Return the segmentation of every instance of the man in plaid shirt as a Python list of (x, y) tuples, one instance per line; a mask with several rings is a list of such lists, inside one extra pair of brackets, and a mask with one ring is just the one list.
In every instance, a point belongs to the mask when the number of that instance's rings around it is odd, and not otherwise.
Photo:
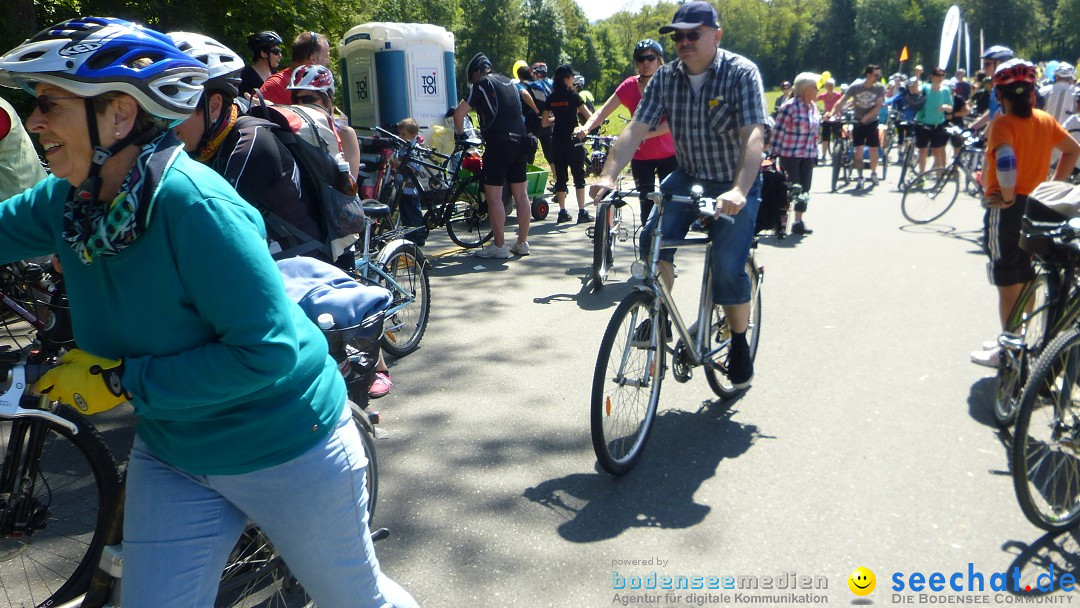
[[(665, 115), (673, 137), (679, 167), (661, 183), (661, 193), (687, 195), (694, 184), (702, 185), (705, 196), (718, 198), (718, 212), (734, 216), (734, 223), (714, 220), (710, 226), (714, 303), (722, 305), (733, 334), (727, 365), (730, 379), (736, 388), (748, 387), (753, 375), (753, 365), (746, 339), (750, 309), (750, 282), (745, 270), (760, 200), (760, 167), (767, 111), (761, 78), (757, 66), (744, 57), (718, 48), (722, 35), (715, 10), (709, 2), (695, 1), (681, 5), (670, 24), (659, 29), (660, 34), (672, 32), (679, 59), (660, 68), (654, 75), (633, 118), (615, 142), (593, 195), (598, 202), (614, 187), (617, 175), (629, 162), (639, 144)], [(665, 239), (682, 239), (698, 215), (694, 206), (672, 202), (666, 205), (663, 219), (654, 210), (642, 234), (642, 251), (648, 251), (654, 225), (659, 220)], [(659, 267), (663, 281), (670, 288), (674, 281), (673, 249), (662, 250)]]

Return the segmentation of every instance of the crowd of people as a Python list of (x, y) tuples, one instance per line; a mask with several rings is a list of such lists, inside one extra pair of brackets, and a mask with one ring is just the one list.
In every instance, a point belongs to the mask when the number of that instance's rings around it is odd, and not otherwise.
[[(317, 329), (285, 295), (274, 260), (301, 254), (339, 263), (349, 247), (319, 249), (319, 211), (302, 189), (296, 159), (271, 131), (275, 125), (245, 111), (254, 100), (287, 106), (313, 120), (335, 145), (334, 155), (355, 179), (360, 173), (358, 137), (335, 107), (327, 36), (304, 31), (292, 42), (289, 67), (281, 69), (283, 39), (271, 30), (249, 37), (250, 61), (208, 36), (184, 32), (162, 33), (114, 18), (81, 18), (52, 26), (0, 57), (0, 85), (20, 88), (34, 97), (35, 108), (25, 122), (0, 98), (0, 259), (6, 262), (54, 254), (66, 275), (77, 349), (36, 386), (53, 396), (83, 401), (89, 414), (131, 401), (140, 420), (127, 476), (123, 602), (130, 605), (210, 605), (229, 550), (250, 517), (267, 532), (305, 588), (321, 606), (416, 606), (415, 600), (382, 572), (369, 539), (364, 482), (365, 455), (347, 406), (343, 380)], [(464, 66), (469, 89), (452, 113), (455, 133), (464, 138), (466, 117), (475, 111), (484, 140), (483, 183), (494, 239), (475, 255), (502, 259), (530, 254), (527, 170), (540, 150), (553, 170), (559, 223), (573, 220), (565, 202), (573, 179), (578, 224), (588, 222), (583, 139), (623, 105), (632, 118), (616, 139), (590, 196), (597, 202), (614, 189), (628, 164), (641, 199), (641, 251), (648, 252), (654, 227), (679, 240), (697, 219), (696, 209), (672, 204), (661, 217), (648, 202), (648, 192), (688, 195), (695, 184), (734, 220), (709, 222), (714, 299), (731, 325), (728, 375), (736, 389), (750, 386), (755, 370), (746, 339), (751, 295), (745, 269), (761, 198), (760, 165), (765, 154), (776, 156), (787, 179), (807, 191), (846, 110), (851, 107), (858, 188), (864, 188), (863, 148), (869, 149), (868, 185), (876, 187), (882, 128), (891, 110), (911, 123), (894, 136), (915, 138), (920, 164), (944, 165), (949, 122), (987, 128), (984, 236), (1003, 321), (1031, 273), (1031, 260), (1017, 245), (1029, 193), (1053, 171), (1053, 179), (1068, 177), (1080, 156), (1075, 69), (1063, 61), (1044, 71), (1053, 78), (1040, 89), (1038, 68), (1000, 45), (988, 48), (971, 83), (961, 69), (949, 81), (941, 68), (882, 81), (881, 67), (870, 63), (856, 82), (838, 88), (830, 75), (804, 72), (785, 82), (770, 114), (760, 73), (753, 61), (723, 48), (719, 17), (710, 2), (685, 1), (658, 34), (669, 34), (677, 56), (666, 62), (663, 45), (649, 37), (633, 46), (634, 71), (597, 110), (582, 76), (566, 63), (549, 74), (546, 63), (518, 61), (505, 76), (480, 52)], [(502, 188), (508, 187), (517, 209), (517, 235), (509, 244)], [(422, 227), (416, 192), (401, 191), (406, 223)], [(675, 282), (674, 249), (662, 249), (658, 268), (668, 288)], [(372, 396), (385, 395), (393, 385), (381, 356)], [(420, 126), (410, 118), (397, 126), (401, 138), (416, 146)], [(808, 235), (805, 198), (795, 209), (794, 233)], [(995, 365), (998, 353), (994, 344), (971, 355), (978, 364)], [(27, 131), (38, 136), (51, 176), (44, 173)], [(196, 576), (167, 567), (179, 560), (197, 569)], [(70, 44), (87, 50), (58, 62)]]

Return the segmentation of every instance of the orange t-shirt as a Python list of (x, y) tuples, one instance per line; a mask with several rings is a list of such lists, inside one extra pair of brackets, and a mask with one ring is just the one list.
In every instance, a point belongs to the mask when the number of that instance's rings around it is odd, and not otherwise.
[(1029, 195), (1037, 185), (1047, 180), (1052, 151), (1056, 144), (1069, 135), (1053, 116), (1041, 110), (1033, 109), (1031, 117), (1025, 118), (1005, 114), (997, 116), (990, 125), (985, 161), (986, 193), (1000, 192), (1001, 188), (997, 178), (994, 151), (999, 145), (1010, 144), (1014, 151), (1017, 159), (1017, 174), (1015, 193), (1021, 195)]

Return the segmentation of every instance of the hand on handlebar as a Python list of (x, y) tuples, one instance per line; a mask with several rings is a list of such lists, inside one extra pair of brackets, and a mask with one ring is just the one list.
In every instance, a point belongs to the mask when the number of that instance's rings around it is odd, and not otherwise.
[(573, 132), (573, 136), (579, 139), (584, 139), (588, 133), (584, 126), (577, 126)]
[(46, 372), (34, 385), (34, 390), (51, 398), (76, 407), (84, 414), (90, 415), (111, 409), (129, 400), (130, 397), (121, 384), (124, 367), (123, 362), (99, 357), (82, 350), (74, 349), (64, 354), (60, 360), (60, 365)]
[(746, 203), (746, 198), (744, 193), (734, 188), (721, 194), (717, 199), (717, 207), (713, 217), (718, 220), (722, 214), (732, 216), (739, 213), (744, 207)]
[(600, 182), (589, 187), (589, 195), (594, 203), (599, 203), (611, 192), (615, 189), (615, 185), (608, 179), (604, 177), (601, 177)]

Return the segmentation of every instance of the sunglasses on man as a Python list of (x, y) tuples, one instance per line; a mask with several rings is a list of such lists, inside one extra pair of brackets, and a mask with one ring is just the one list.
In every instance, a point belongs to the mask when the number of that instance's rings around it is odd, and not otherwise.
[(318, 105), (322, 103), (322, 98), (318, 96), (310, 95), (300, 95), (296, 97), (297, 102), (301, 104)]
[(282, 55), (282, 49), (280, 48), (272, 48), (267, 51), (271, 54), (279, 56)]
[(681, 43), (685, 39), (691, 42), (695, 42), (699, 40), (702, 35), (700, 31), (695, 30), (687, 32), (677, 32), (671, 35), (671, 39), (676, 43)]

